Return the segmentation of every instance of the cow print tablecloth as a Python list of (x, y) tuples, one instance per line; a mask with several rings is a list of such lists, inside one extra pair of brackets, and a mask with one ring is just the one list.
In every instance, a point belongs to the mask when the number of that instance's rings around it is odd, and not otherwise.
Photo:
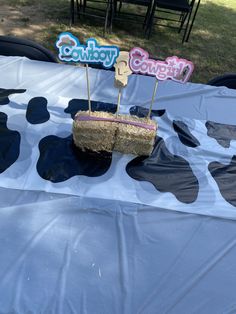
[[(1, 186), (25, 190), (36, 190), (115, 200), (121, 200), (127, 199), (131, 202), (157, 206), (163, 208), (193, 213), (209, 214), (209, 208), (213, 215), (222, 216), (222, 210), (225, 217), (233, 215), (236, 205), (235, 155), (236, 147), (236, 126), (214, 122), (209, 120), (198, 120), (170, 115), (167, 109), (153, 110), (152, 118), (156, 120), (159, 126), (155, 145), (152, 155), (147, 158), (116, 153), (88, 154), (79, 150), (74, 146), (71, 131), (73, 117), (78, 110), (88, 110), (88, 105), (86, 100), (43, 95), (33, 96), (30, 90), (20, 89), (8, 89), (0, 88), (1, 111), (0, 116), (1, 131), (0, 136), (0, 156), (1, 164), (0, 168)], [(117, 106), (113, 103), (92, 101), (92, 110), (115, 112)], [(122, 105), (121, 112), (135, 114), (143, 118), (147, 113), (147, 109), (138, 106)]]

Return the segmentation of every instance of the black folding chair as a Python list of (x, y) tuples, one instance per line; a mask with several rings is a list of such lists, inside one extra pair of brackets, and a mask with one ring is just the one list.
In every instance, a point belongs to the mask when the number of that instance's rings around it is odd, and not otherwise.
[[(151, 15), (149, 24), (147, 25), (146, 32), (149, 38), (154, 25), (157, 25), (172, 28), (177, 28), (179, 33), (182, 31), (184, 32), (182, 39), (182, 43), (189, 40), (190, 35), (196, 16), (200, 4), (200, 0), (198, 0), (197, 4), (195, 7), (195, 12), (193, 13), (194, 6), (197, 0), (155, 0), (155, 3)], [(162, 22), (164, 20), (168, 22), (164, 24)]]
[(231, 73), (233, 74), (227, 74), (220, 76), (214, 78), (207, 83), (208, 85), (217, 86), (224, 86), (232, 89), (236, 89), (236, 73)]
[(17, 56), (26, 57), (32, 60), (44, 61), (49, 62), (54, 62), (54, 63), (58, 62), (56, 58), (49, 50), (38, 44), (32, 41), (20, 38), (14, 37), (4, 36), (0, 36), (0, 55), (9, 56)]
[[(150, 18), (153, 5), (155, 0), (113, 0), (113, 5), (111, 14), (111, 23), (112, 25), (114, 21), (118, 20), (125, 20), (125, 21), (137, 24), (139, 21), (142, 26), (145, 29), (149, 22), (149, 18)], [(127, 5), (125, 4), (131, 5), (136, 7), (136, 11), (138, 11), (138, 13), (124, 11), (122, 9)], [(140, 11), (141, 7), (145, 8), (144, 13), (140, 15)], [(119, 8), (118, 6), (119, 3)]]
[[(106, 33), (108, 29), (110, 30), (111, 23), (110, 22), (110, 18), (112, 7), (112, 0), (71, 0), (70, 11), (71, 20), (71, 24), (75, 24), (75, 17), (79, 18), (80, 20), (81, 16), (86, 16), (91, 17), (97, 19), (104, 20), (104, 33)], [(94, 4), (96, 5), (91, 5)]]

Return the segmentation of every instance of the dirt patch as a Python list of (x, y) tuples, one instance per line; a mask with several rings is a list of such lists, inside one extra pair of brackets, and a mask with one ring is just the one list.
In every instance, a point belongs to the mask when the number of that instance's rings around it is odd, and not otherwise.
[(5, 4), (1, 6), (0, 17), (0, 35), (5, 35), (22, 37), (40, 41), (42, 32), (46, 31), (51, 24), (49, 20), (46, 19), (42, 8), (39, 4), (30, 5), (26, 6), (13, 6)]

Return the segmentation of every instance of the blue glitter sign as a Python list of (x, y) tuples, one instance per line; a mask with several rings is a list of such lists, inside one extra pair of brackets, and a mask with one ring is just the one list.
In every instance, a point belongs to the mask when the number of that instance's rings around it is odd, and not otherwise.
[(74, 62), (79, 62), (89, 64), (102, 64), (104, 68), (111, 68), (114, 64), (119, 54), (119, 48), (116, 46), (99, 46), (95, 38), (89, 38), (86, 43), (86, 45), (82, 45), (79, 41), (75, 36), (68, 32), (65, 32), (60, 34), (56, 43), (56, 46), (59, 50), (59, 58), (61, 61)]

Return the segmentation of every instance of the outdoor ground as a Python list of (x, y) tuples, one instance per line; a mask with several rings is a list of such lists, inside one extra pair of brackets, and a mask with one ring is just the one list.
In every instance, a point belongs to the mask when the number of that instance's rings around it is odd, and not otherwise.
[[(104, 39), (103, 32), (102, 21), (89, 21), (85, 19), (77, 21), (75, 26), (69, 27), (69, 0), (0, 0), (0, 35), (14, 35), (31, 39), (56, 52), (54, 45), (58, 34), (63, 31), (69, 31), (74, 34), (82, 41), (90, 37), (96, 37), (100, 44), (115, 44), (125, 51), (135, 46), (143, 47), (156, 57), (165, 58), (168, 56), (175, 55), (188, 59), (194, 62), (196, 68), (191, 81), (205, 83), (215, 76), (228, 72), (236, 72), (236, 0), (202, 0), (189, 43), (182, 45), (181, 40), (181, 36), (173, 29), (156, 27), (150, 39), (148, 40), (144, 38), (141, 24), (121, 23), (115, 25), (113, 33), (108, 35)], [(129, 7), (129, 11), (136, 8)]]

